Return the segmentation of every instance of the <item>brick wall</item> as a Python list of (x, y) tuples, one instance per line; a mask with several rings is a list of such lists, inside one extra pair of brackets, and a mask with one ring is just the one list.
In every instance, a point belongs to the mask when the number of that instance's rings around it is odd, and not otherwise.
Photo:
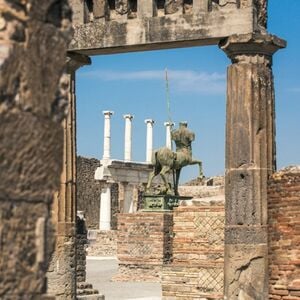
[(115, 230), (104, 231), (96, 230), (89, 230), (88, 235), (88, 243), (87, 254), (90, 256), (116, 256), (117, 254), (117, 231)]
[(268, 190), (269, 226), (269, 269), (270, 295), (269, 299), (284, 300), (300, 300), (300, 167), (287, 168), (274, 174), (269, 183)]
[(173, 213), (166, 213), (162, 212), (158, 213), (154, 212), (140, 212), (132, 214), (118, 214), (118, 230), (117, 245), (118, 243), (117, 255), (119, 262), (119, 268), (117, 276), (114, 277), (115, 280), (126, 281), (132, 280), (137, 281), (160, 281), (161, 273), (163, 265), (169, 263), (172, 256), (172, 237), (173, 217)]
[[(224, 202), (219, 205), (180, 206), (174, 210), (174, 228), (173, 251), (173, 262), (169, 265), (164, 267), (162, 282), (163, 299), (180, 299), (184, 300), (193, 299), (223, 299), (223, 275), (224, 253)], [(211, 203), (215, 203), (212, 199)]]

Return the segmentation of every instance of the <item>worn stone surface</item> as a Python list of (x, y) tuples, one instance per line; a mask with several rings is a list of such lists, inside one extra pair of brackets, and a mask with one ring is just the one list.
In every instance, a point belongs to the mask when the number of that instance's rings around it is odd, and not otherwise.
[(59, 186), (59, 176), (62, 166), (63, 132), (61, 121), (64, 117), (67, 100), (66, 87), (61, 79), (64, 67), (66, 48), (71, 36), (70, 10), (67, 1), (9, 1), (1, 0), (0, 4), (1, 8), (0, 51), (0, 136), (1, 145), (0, 150), (0, 241), (1, 254), (0, 261), (0, 299), (33, 299), (42, 298), (45, 291), (45, 273), (47, 268), (49, 255), (53, 248), (53, 239), (50, 221), (50, 205), (52, 201), (54, 192)]
[(100, 182), (94, 179), (95, 170), (99, 165), (99, 160), (91, 158), (86, 158), (81, 156), (77, 156), (77, 209), (84, 212), (88, 229), (98, 229), (99, 227), (100, 198), (101, 190), (101, 186)]
[(106, 17), (108, 10), (108, 4), (107, 0), (93, 0), (93, 11), (94, 19), (102, 19)]
[(269, 181), (268, 190), (269, 226), (269, 299), (281, 300), (285, 299), (300, 300), (300, 166), (286, 168), (274, 174)]
[(141, 50), (150, 50), (201, 45), (206, 45), (217, 44), (223, 38), (235, 34), (245, 34), (258, 30), (258, 26), (254, 21), (254, 9), (252, 6), (238, 9), (237, 7), (216, 10), (199, 14), (171, 14), (155, 17), (134, 18), (129, 20), (117, 19), (101, 23), (95, 22), (75, 25), (75, 32), (74, 37), (70, 45), (70, 50), (88, 55), (92, 55), (104, 53), (114, 53)]
[(165, 3), (165, 14), (169, 14), (180, 13), (182, 14), (183, 10), (183, 0), (166, 0)]
[(95, 299), (102, 299), (103, 296), (99, 294), (98, 290), (94, 289), (92, 284), (86, 283), (86, 248), (88, 243), (87, 234), (87, 230), (85, 221), (83, 216), (77, 216), (76, 227), (76, 297), (78, 300), (78, 296), (84, 296), (91, 295), (95, 296)]
[(76, 292), (76, 255), (75, 240), (75, 236), (70, 236), (56, 235), (55, 251), (51, 257), (51, 262), (47, 274), (47, 282), (48, 280), (47, 290), (50, 295), (55, 295), (57, 299), (74, 299)]
[(285, 47), (285, 42), (275, 36), (258, 34), (251, 34), (239, 36), (235, 35), (224, 41), (220, 45), (232, 61), (232, 65), (228, 67), (227, 100), (226, 142), (226, 166), (225, 189), (226, 193), (225, 266), (225, 298), (230, 300), (239, 299), (248, 299), (263, 300), (268, 298), (268, 267), (267, 262), (268, 258), (267, 209), (267, 180), (275, 169), (276, 165), (275, 157), (274, 94), (272, 67), (272, 55), (279, 49)]
[(66, 62), (66, 69), (67, 73), (66, 77), (68, 84), (68, 112), (66, 117), (63, 122), (63, 165), (60, 181), (60, 188), (53, 203), (52, 212), (56, 233), (56, 240), (55, 251), (51, 258), (51, 264), (49, 268), (48, 281), (48, 290), (59, 299), (73, 299), (76, 295), (76, 213), (76, 145), (76, 107), (75, 84), (75, 71), (80, 67), (84, 65), (90, 64), (90, 58), (79, 54), (69, 53)]

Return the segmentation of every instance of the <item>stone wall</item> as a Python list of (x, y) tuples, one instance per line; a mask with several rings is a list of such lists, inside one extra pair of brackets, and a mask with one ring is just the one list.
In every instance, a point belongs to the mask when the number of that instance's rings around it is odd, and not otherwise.
[(118, 235), (117, 242), (118, 244), (117, 255), (119, 262), (119, 268), (118, 273), (113, 280), (124, 281), (160, 281), (163, 265), (169, 263), (172, 256), (172, 241), (173, 213), (158, 212), (139, 212), (132, 214), (119, 214), (118, 219)]
[(163, 299), (174, 299), (178, 300), (199, 299), (223, 299), (223, 286), (224, 244), (224, 201), (216, 205), (215, 202), (207, 203), (198, 202), (194, 201), (192, 205), (179, 207), (174, 210), (174, 224), (173, 255), (173, 260), (171, 264), (164, 267), (163, 271), (162, 286)]
[[(86, 158), (78, 155), (77, 160), (77, 209), (84, 212), (88, 229), (99, 229), (99, 225), (100, 215), (99, 217), (100, 209), (101, 182), (94, 179), (95, 172), (97, 168), (100, 164), (100, 161), (94, 158)], [(112, 212), (112, 229), (117, 229), (117, 214), (119, 210), (118, 199), (118, 184), (112, 184), (111, 190)]]
[(51, 1), (47, 0), (35, 1), (12, 1), (2, 0), (0, 5), (1, 9), (0, 24), (0, 137), (1, 144), (0, 151), (0, 221), (1, 243), (0, 268), (1, 272), (0, 281), (0, 299), (41, 299), (45, 291), (45, 276), (50, 254), (53, 249), (53, 236), (50, 210), (53, 199), (54, 192), (59, 189), (63, 152), (63, 130), (61, 122), (65, 115), (68, 87), (62, 76), (66, 59), (66, 49), (71, 37), (71, 12), (67, 1)]
[(86, 228), (84, 219), (77, 217), (76, 228), (76, 275), (77, 283), (80, 282), (84, 282), (86, 279), (86, 247), (88, 242), (87, 237), (87, 230)]
[(90, 158), (86, 158), (81, 156), (77, 156), (77, 209), (84, 212), (86, 220), (87, 227), (90, 229), (98, 229), (99, 227), (100, 198), (101, 190), (101, 186), (99, 182), (94, 179), (95, 170), (99, 165), (100, 163), (98, 159)]
[(294, 167), (292, 168), (287, 168), (274, 174), (269, 182), (268, 193), (269, 229), (269, 261), (270, 299), (279, 300), (300, 300), (300, 167)]

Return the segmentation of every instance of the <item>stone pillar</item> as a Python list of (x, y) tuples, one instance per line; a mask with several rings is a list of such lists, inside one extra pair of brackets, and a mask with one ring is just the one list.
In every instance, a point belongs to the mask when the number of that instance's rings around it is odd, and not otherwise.
[(110, 111), (103, 111), (104, 117), (104, 134), (103, 153), (103, 160), (107, 160), (110, 159), (111, 153), (111, 139), (110, 124), (111, 114), (112, 116), (114, 112)]
[(100, 214), (99, 229), (102, 230), (111, 230), (111, 189), (110, 184), (105, 183), (102, 188), (101, 190), (100, 207)]
[(59, 188), (59, 176), (61, 172), (63, 163), (63, 130), (61, 123), (64, 118), (67, 99), (67, 84), (63, 75), (67, 48), (71, 38), (71, 19), (70, 8), (67, 1), (58, 1), (49, 9), (49, 1), (40, 1), (22, 2), (1, 1), (0, 76), (1, 107), (0, 112), (0, 245), (0, 299), (43, 299), (46, 291), (46, 273), (50, 255), (53, 250), (54, 242), (51, 221), (51, 207), (55, 191)]
[(130, 162), (132, 159), (132, 122), (133, 116), (129, 114), (127, 114), (123, 116), (125, 120), (125, 134), (124, 153), (124, 159), (126, 162)]
[(171, 131), (173, 127), (175, 124), (172, 122), (168, 122), (170, 121), (166, 122), (165, 121), (164, 125), (166, 128), (166, 147), (170, 149), (172, 149), (172, 148)]
[(232, 61), (232, 65), (228, 67), (227, 104), (226, 139), (226, 166), (225, 189), (226, 193), (225, 250), (225, 299), (232, 300), (237, 299), (268, 300), (268, 269), (267, 204), (267, 180), (275, 168), (274, 96), (272, 67), (272, 55), (279, 49), (285, 47), (285, 42), (275, 36), (255, 34), (246, 35), (230, 37), (220, 45)]
[(154, 120), (150, 119), (146, 119), (145, 122), (147, 127), (146, 140), (146, 162), (150, 164), (151, 163), (152, 163), (153, 144), (153, 128)]
[(53, 212), (56, 223), (56, 242), (55, 251), (51, 259), (51, 263), (48, 270), (48, 293), (56, 296), (56, 299), (74, 299), (76, 294), (76, 251), (75, 247), (76, 231), (76, 212), (77, 208), (76, 201), (76, 107), (75, 84), (75, 71), (83, 65), (87, 65), (91, 63), (89, 57), (80, 54), (68, 53), (67, 67), (69, 86), (68, 109), (67, 118), (63, 121), (64, 135), (63, 170), (61, 176), (61, 184), (59, 193), (53, 206)]

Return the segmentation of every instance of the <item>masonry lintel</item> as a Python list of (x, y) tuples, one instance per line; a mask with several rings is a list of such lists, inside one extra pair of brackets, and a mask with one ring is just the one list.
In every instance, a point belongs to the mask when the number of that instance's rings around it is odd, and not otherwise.
[(69, 50), (86, 55), (93, 55), (140, 51), (208, 45), (217, 45), (223, 39), (234, 34), (245, 34), (254, 32), (256, 29), (255, 14), (253, 6), (241, 9), (232, 9), (220, 10), (208, 13), (184, 15), (167, 15), (159, 17), (154, 17), (122, 21), (113, 20), (108, 22), (94, 22), (83, 24), (78, 24), (74, 26), (75, 32), (73, 39), (69, 46)]

